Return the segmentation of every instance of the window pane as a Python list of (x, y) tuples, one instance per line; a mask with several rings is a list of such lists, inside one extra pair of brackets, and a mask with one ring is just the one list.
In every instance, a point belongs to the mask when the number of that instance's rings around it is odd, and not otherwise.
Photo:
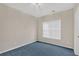
[(45, 22), (43, 24), (43, 37), (54, 39), (61, 39), (61, 20), (53, 20), (55, 21)]

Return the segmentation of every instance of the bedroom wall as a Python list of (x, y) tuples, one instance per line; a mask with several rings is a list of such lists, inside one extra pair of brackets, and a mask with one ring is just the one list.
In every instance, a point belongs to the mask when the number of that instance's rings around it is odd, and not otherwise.
[[(74, 46), (74, 29), (73, 31), (74, 27), (74, 20), (73, 9), (71, 9), (69, 10), (60, 12), (53, 15), (49, 15), (39, 18), (38, 23), (38, 28), (39, 26), (38, 31), (38, 41), (40, 41), (53, 44), (65, 47), (70, 48), (72, 48), (73, 50)], [(46, 38), (42, 36), (42, 24), (43, 22), (52, 20), (52, 21), (56, 19), (61, 19), (61, 40), (53, 39)]]
[(17, 10), (6, 6), (2, 4), (0, 4), (0, 53), (13, 49), (21, 46), (27, 44), (31, 43), (36, 41), (36, 19), (35, 21), (36, 18), (32, 16), (25, 14)]

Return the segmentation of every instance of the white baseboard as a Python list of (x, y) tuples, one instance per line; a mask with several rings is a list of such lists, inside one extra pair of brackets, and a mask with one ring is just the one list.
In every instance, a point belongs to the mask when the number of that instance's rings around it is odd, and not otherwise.
[(22, 47), (22, 46), (30, 44), (35, 42), (37, 41), (33, 41), (31, 42), (25, 43), (18, 46), (16, 46), (7, 50), (3, 51), (0, 51), (0, 54), (4, 53), (17, 48)]
[(71, 49), (75, 49), (74, 48), (62, 45), (49, 42), (47, 41), (39, 40), (37, 41), (42, 42), (55, 45), (67, 48)]

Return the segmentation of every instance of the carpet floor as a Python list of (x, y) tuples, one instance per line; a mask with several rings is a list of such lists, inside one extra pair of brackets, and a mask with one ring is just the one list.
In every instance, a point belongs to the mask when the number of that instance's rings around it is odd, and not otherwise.
[(10, 51), (6, 52), (2, 54), (0, 54), (0, 56), (75, 56), (73, 49), (70, 49), (58, 46), (44, 43), (40, 42), (37, 42), (27, 45), (24, 46)]

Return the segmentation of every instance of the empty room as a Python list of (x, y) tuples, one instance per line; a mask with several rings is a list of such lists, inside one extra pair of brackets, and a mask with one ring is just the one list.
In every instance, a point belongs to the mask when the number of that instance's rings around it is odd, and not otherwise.
[(79, 54), (79, 4), (77, 3), (0, 3), (0, 56), (78, 56)]

